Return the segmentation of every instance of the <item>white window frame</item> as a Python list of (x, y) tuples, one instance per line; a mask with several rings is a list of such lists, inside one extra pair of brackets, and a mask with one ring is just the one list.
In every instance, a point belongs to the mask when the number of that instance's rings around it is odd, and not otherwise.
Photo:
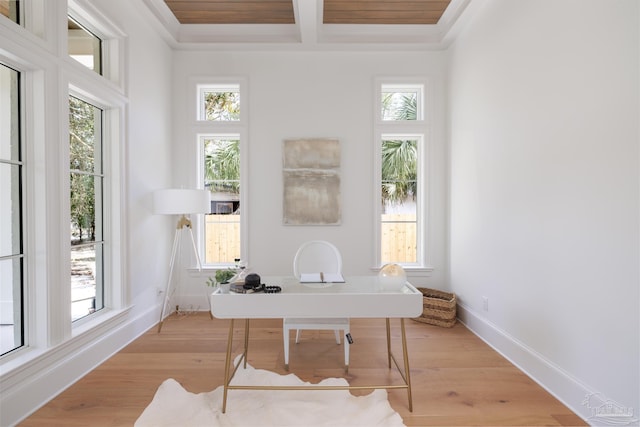
[[(239, 204), (241, 212), (246, 212), (247, 210), (244, 204), (247, 199), (245, 195), (246, 191), (243, 186), (243, 176), (246, 168), (243, 162), (243, 155), (246, 150), (245, 138), (243, 137), (244, 133), (234, 133), (227, 132), (223, 133), (202, 133), (198, 134), (198, 142), (200, 170), (199, 172), (200, 180), (204, 189), (204, 139), (214, 138), (227, 139), (238, 139), (240, 146), (240, 193)], [(226, 263), (206, 263), (206, 228), (204, 222), (205, 215), (203, 217), (200, 238), (201, 243), (200, 248), (201, 257), (204, 268), (224, 268), (235, 267), (235, 263), (231, 261)], [(246, 245), (247, 238), (246, 235), (247, 214), (240, 216), (240, 247), (241, 249), (240, 258), (245, 261), (247, 252)]]
[[(68, 15), (101, 40), (102, 47), (101, 50), (102, 75), (92, 71), (96, 76), (90, 76), (90, 78), (104, 81), (97, 76), (101, 76), (117, 86), (117, 90), (124, 91), (126, 84), (125, 78), (126, 74), (126, 67), (125, 54), (126, 48), (125, 44), (126, 34), (109, 20), (90, 3), (78, 0), (68, 0)], [(64, 49), (67, 63), (69, 67), (76, 69), (83, 74), (87, 68), (71, 57), (68, 51), (68, 46), (66, 43)], [(62, 39), (66, 39), (66, 34)]]
[(46, 21), (51, 16), (50, 1), (46, 0), (20, 0), (18, 4), (19, 22), (15, 22), (5, 17), (0, 15), (2, 21), (6, 18), (6, 21), (10, 22), (23, 28), (28, 32), (40, 39), (40, 42), (47, 38), (47, 26)]
[[(396, 83), (380, 83), (379, 88), (379, 94), (380, 103), (378, 103), (378, 122), (388, 124), (394, 122), (407, 123), (424, 122), (424, 84)], [(417, 103), (416, 120), (411, 121), (383, 120), (381, 116), (381, 106), (382, 94), (387, 92), (404, 93), (417, 93)]]
[(204, 108), (204, 94), (210, 92), (240, 92), (240, 102), (243, 103), (243, 97), (241, 91), (240, 83), (225, 82), (227, 83), (213, 84), (197, 84), (197, 95), (198, 99), (197, 106), (197, 120), (204, 123), (213, 122), (217, 123), (240, 124), (243, 120), (243, 114), (244, 110), (241, 106), (239, 120), (227, 121), (218, 121), (206, 120), (205, 116), (206, 112)]
[[(102, 168), (103, 184), (102, 193), (103, 287), (103, 309), (72, 322), (70, 326), (65, 326), (71, 319), (70, 313), (61, 319), (64, 335), (76, 336), (101, 323), (110, 319), (128, 306), (124, 279), (126, 256), (126, 249), (123, 245), (124, 237), (121, 218), (124, 211), (124, 194), (121, 193), (124, 170), (125, 117), (126, 99), (124, 95), (125, 37), (123, 32), (89, 3), (76, 0), (69, 0), (67, 15), (72, 17), (99, 38), (102, 43), (102, 71), (101, 75), (81, 64), (69, 56), (66, 46), (62, 53), (66, 71), (68, 91), (65, 103), (66, 125), (61, 127), (61, 141), (65, 141), (66, 150), (61, 150), (62, 162), (66, 174), (61, 177), (61, 188), (68, 193), (69, 185), (68, 136), (68, 96), (74, 96), (87, 102), (102, 110)], [(71, 301), (70, 276), (70, 242), (68, 234), (59, 238), (68, 246), (62, 274), (66, 274), (66, 287), (63, 291), (69, 305)], [(68, 199), (63, 211), (68, 225), (70, 208)], [(66, 26), (59, 29), (65, 33), (60, 40), (66, 40)]]
[[(249, 230), (249, 225), (247, 212), (249, 212), (248, 199), (248, 155), (248, 98), (249, 86), (247, 77), (237, 76), (194, 76), (189, 79), (192, 110), (189, 114), (193, 118), (191, 124), (193, 139), (196, 143), (197, 151), (192, 158), (196, 158), (197, 164), (195, 169), (198, 174), (193, 178), (197, 183), (195, 188), (204, 189), (204, 147), (202, 141), (203, 136), (239, 136), (240, 142), (240, 210), (246, 214), (241, 216), (240, 229), (241, 260), (248, 264)], [(224, 90), (229, 89), (235, 90), (239, 87), (240, 96), (240, 119), (232, 121), (219, 121), (203, 120), (204, 116), (202, 101), (202, 95), (208, 89)], [(197, 244), (204, 269), (216, 269), (234, 267), (234, 264), (214, 264), (205, 262), (206, 239), (205, 232), (204, 215), (199, 215), (194, 222), (194, 232), (197, 236)]]
[[(20, 155), (18, 159), (13, 159), (9, 158), (5, 164), (12, 166), (18, 166), (20, 170), (20, 181), (18, 198), (20, 203), (20, 208), (19, 229), (21, 250), (19, 254), (8, 254), (8, 258), (4, 260), (10, 262), (17, 258), (20, 259), (22, 266), (19, 297), (13, 293), (12, 298), (13, 309), (12, 307), (14, 320), (16, 315), (15, 310), (16, 303), (15, 299), (20, 298), (19, 304), (20, 308), (20, 324), (21, 344), (5, 353), (4, 356), (17, 352), (28, 345), (27, 310), (27, 300), (26, 296), (27, 284), (27, 271), (29, 259), (27, 252), (27, 243), (26, 198), (28, 194), (27, 183), (26, 178), (31, 171), (28, 162), (25, 162), (26, 155), (25, 130), (25, 103), (27, 103), (25, 89), (25, 74), (19, 67), (15, 67), (1, 60), (0, 65), (16, 72), (18, 76), (18, 106), (19, 140), (18, 142)], [(4, 189), (11, 191), (11, 186)], [(14, 326), (14, 343), (16, 330)], [(16, 232), (12, 228), (11, 232)]]
[[(100, 303), (99, 307), (96, 312), (106, 308), (104, 297), (107, 286), (105, 282), (105, 270), (109, 266), (106, 262), (105, 251), (105, 245), (107, 236), (105, 234), (105, 199), (104, 195), (108, 177), (105, 173), (105, 164), (103, 156), (105, 148), (105, 137), (104, 126), (107, 114), (103, 108), (95, 103), (75, 94), (70, 91), (70, 96), (80, 100), (95, 108), (101, 113), (95, 131), (94, 138), (96, 138), (94, 157), (95, 161), (94, 170), (90, 172), (69, 169), (69, 174), (81, 174), (93, 177), (95, 186), (95, 181), (100, 180), (99, 192), (95, 192), (95, 221), (100, 223), (99, 227), (101, 238), (92, 242), (88, 242), (86, 246), (93, 245), (96, 252), (96, 258), (95, 262), (96, 272), (95, 282), (96, 290), (96, 302)], [(80, 322), (91, 313), (74, 320), (72, 317), (72, 322)], [(70, 304), (74, 303), (70, 298)]]
[[(124, 219), (126, 195), (122, 192), (126, 163), (125, 139), (127, 99), (124, 88), (126, 37), (122, 31), (86, 1), (69, 0), (69, 8), (48, 0), (25, 0), (27, 30), (7, 20), (0, 19), (1, 29), (15, 35), (0, 46), (0, 61), (22, 73), (23, 78), (21, 113), (25, 119), (20, 123), (23, 130), (23, 160), (25, 164), (23, 185), (25, 270), (24, 275), (24, 320), (25, 336), (24, 346), (0, 358), (0, 368), (5, 372), (37, 358), (52, 348), (73, 338), (90, 337), (102, 328), (114, 327), (130, 307), (124, 277), (126, 270), (126, 233)], [(104, 159), (103, 172), (108, 177), (104, 189), (104, 237), (105, 241), (104, 300), (105, 309), (76, 322), (71, 322), (70, 305), (69, 212), (68, 193), (69, 189), (68, 130), (68, 98), (69, 94), (83, 99), (103, 109)], [(68, 56), (66, 50), (66, 18), (73, 4), (77, 7), (74, 17), (84, 23), (91, 22), (94, 30), (111, 46), (110, 55), (104, 57), (105, 67), (115, 71), (109, 77), (96, 74)], [(29, 16), (30, 9), (45, 13)], [(38, 27), (34, 30), (28, 29), (31, 21)]]
[[(121, 175), (123, 171), (121, 168), (123, 153), (124, 130), (121, 125), (124, 121), (124, 105), (116, 98), (112, 94), (104, 93), (93, 87), (83, 90), (77, 85), (70, 85), (69, 95), (79, 98), (102, 110), (102, 207), (103, 275), (103, 309), (72, 322), (72, 328), (82, 330), (83, 326), (88, 325), (113, 311), (123, 309), (126, 305), (123, 275), (123, 256), (125, 248), (121, 246), (121, 219), (123, 202), (120, 190)], [(62, 180), (66, 183), (63, 188), (69, 189), (69, 177), (68, 146), (65, 155), (67, 176)], [(68, 223), (70, 211), (69, 201), (67, 201), (65, 211)], [(68, 302), (71, 303), (70, 277), (67, 282), (69, 296)], [(70, 259), (65, 262), (68, 267), (66, 271), (70, 273)], [(70, 254), (70, 241), (67, 233), (66, 239), (69, 243), (68, 253)], [(68, 141), (68, 124), (65, 131)], [(94, 73), (88, 67), (85, 72)]]
[[(429, 113), (430, 109), (427, 96), (428, 80), (424, 77), (399, 76), (401, 77), (382, 77), (374, 79), (374, 97), (375, 101), (373, 107), (374, 121), (374, 144), (373, 155), (374, 175), (373, 179), (374, 187), (373, 209), (374, 219), (374, 251), (372, 255), (374, 262), (374, 270), (381, 268), (386, 262), (382, 260), (381, 247), (381, 217), (382, 211), (381, 202), (381, 158), (382, 140), (387, 139), (418, 139), (417, 180), (417, 190), (416, 259), (416, 263), (400, 263), (406, 270), (415, 271), (433, 271), (430, 261), (429, 238), (429, 186), (433, 180), (431, 170), (429, 166), (430, 152)], [(416, 120), (383, 120), (381, 111), (383, 87), (385, 93), (388, 89), (413, 92), (418, 89), (417, 115)]]

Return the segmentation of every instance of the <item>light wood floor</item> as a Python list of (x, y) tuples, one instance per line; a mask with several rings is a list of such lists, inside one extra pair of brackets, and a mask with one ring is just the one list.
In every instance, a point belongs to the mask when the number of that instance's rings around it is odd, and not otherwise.
[[(407, 320), (406, 324), (413, 391), (413, 412), (409, 412), (406, 390), (389, 390), (389, 401), (408, 426), (456, 426), (489, 425), (494, 426), (587, 425), (577, 416), (459, 323), (452, 328), (443, 328)], [(167, 378), (175, 378), (187, 390), (195, 393), (210, 391), (222, 384), (229, 321), (209, 318), (207, 312), (185, 315), (173, 315), (166, 320), (160, 334), (153, 328), (68, 389), (24, 421), (20, 426), (131, 426), (150, 402), (158, 386)], [(352, 319), (351, 328), (353, 339), (349, 372), (345, 377), (352, 385), (394, 381), (401, 382), (397, 372), (387, 368), (384, 319)], [(333, 341), (333, 333), (328, 331), (304, 331), (301, 343), (291, 345), (290, 370), (306, 381), (317, 382), (324, 378), (344, 376), (342, 348)], [(251, 324), (251, 335), (248, 360), (252, 366), (284, 374), (281, 320), (253, 320)], [(396, 357), (402, 361), (399, 338), (399, 321), (392, 319), (392, 340)], [(241, 343), (239, 338), (235, 342), (234, 354), (238, 354)], [(239, 389), (229, 393), (243, 393)], [(241, 337), (239, 327), (236, 336)]]

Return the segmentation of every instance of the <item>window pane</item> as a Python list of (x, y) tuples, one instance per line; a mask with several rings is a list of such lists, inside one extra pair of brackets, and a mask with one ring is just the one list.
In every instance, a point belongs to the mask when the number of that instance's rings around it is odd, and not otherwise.
[(23, 270), (24, 255), (23, 248), (22, 201), (22, 173), (19, 104), (19, 72), (0, 64), (0, 354), (6, 353), (24, 345), (23, 311), (23, 285), (24, 281)]
[(22, 293), (23, 271), (22, 267), (23, 257), (16, 258), (0, 259), (0, 355), (4, 354), (24, 345), (24, 336), (22, 308)]
[(74, 59), (99, 74), (102, 74), (101, 53), (101, 48), (102, 40), (83, 27), (77, 22), (71, 18), (68, 18), (68, 54)]
[(381, 220), (381, 259), (383, 263), (391, 262), (410, 263), (417, 263), (417, 157), (417, 139), (386, 139), (382, 141), (381, 180), (382, 209)]
[(72, 320), (74, 321), (103, 308), (102, 286), (98, 286), (102, 281), (102, 267), (103, 263), (102, 254), (102, 244), (91, 244), (87, 245), (71, 246), (71, 296)]
[(22, 215), (20, 187), (21, 180), (20, 173), (21, 166), (4, 163), (0, 163), (0, 237), (0, 257), (18, 255), (22, 253), (22, 246), (21, 223)]
[(203, 137), (204, 153), (205, 187), (211, 191), (211, 214), (205, 215), (205, 264), (233, 264), (240, 256), (240, 165), (239, 138), (227, 138)]
[(421, 87), (417, 86), (396, 86), (382, 85), (381, 114), (382, 120), (387, 121), (396, 121), (417, 120), (419, 116)]
[(19, 0), (0, 0), (0, 14), (3, 15), (11, 20), (16, 23), (20, 23), (19, 10)]
[(78, 98), (70, 97), (69, 125), (70, 135), (69, 141), (70, 163), (70, 223), (71, 263), (71, 295), (72, 319), (76, 320), (104, 307), (103, 302), (103, 234), (102, 214), (103, 210), (103, 184), (104, 178), (101, 174), (102, 128), (102, 110)]
[(20, 131), (19, 108), (19, 72), (0, 64), (0, 160), (16, 162), (20, 160)]
[(200, 96), (200, 120), (213, 121), (240, 121), (240, 94), (238, 85), (231, 85), (229, 86), (204, 86), (199, 88)]
[(102, 111), (92, 105), (77, 98), (70, 97), (69, 101), (70, 111), (69, 132), (70, 130), (70, 170), (75, 171), (94, 172), (101, 173), (100, 154), (100, 132)]
[(96, 201), (94, 180), (94, 176), (72, 173), (70, 176), (70, 201), (71, 223), (70, 231), (72, 244), (80, 244), (89, 241), (96, 241)]

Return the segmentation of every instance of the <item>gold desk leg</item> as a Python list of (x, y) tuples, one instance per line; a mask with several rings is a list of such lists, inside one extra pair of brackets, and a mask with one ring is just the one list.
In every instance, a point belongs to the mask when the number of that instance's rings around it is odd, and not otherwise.
[(401, 326), (402, 342), (404, 363), (406, 380), (408, 388), (407, 387), (409, 407), (409, 411), (412, 412), (412, 394), (411, 387), (410, 372), (408, 355), (406, 339), (405, 327), (404, 318), (400, 318)]
[(227, 400), (228, 388), (230, 380), (230, 373), (231, 353), (233, 337), (234, 325), (234, 319), (231, 319), (227, 345), (226, 359), (225, 368), (224, 381), (223, 400), (222, 413), (225, 413)]
[(244, 348), (244, 369), (246, 369), (247, 365), (248, 348), (249, 338), (249, 319), (245, 319), (245, 327)]
[(388, 366), (390, 370), (391, 368), (391, 352), (390, 333), (390, 322), (389, 318), (386, 318), (386, 330), (388, 357)]

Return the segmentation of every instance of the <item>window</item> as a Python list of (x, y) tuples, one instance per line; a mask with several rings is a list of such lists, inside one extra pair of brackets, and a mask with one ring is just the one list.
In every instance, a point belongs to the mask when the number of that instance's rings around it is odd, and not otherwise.
[(46, 23), (47, 17), (48, 7), (51, 2), (50, 0), (0, 0), (0, 20), (7, 19), (40, 38), (46, 40), (46, 27), (49, 25)]
[(203, 149), (204, 167), (204, 182), (205, 188), (210, 190), (211, 196), (211, 214), (205, 215), (205, 264), (233, 264), (235, 260), (241, 258), (240, 231), (241, 218), (240, 207), (240, 135), (202, 135), (200, 138)]
[(21, 142), (20, 111), (20, 73), (0, 63), (0, 356), (24, 345), (24, 264), (25, 258), (23, 246), (23, 167)]
[(200, 184), (211, 192), (211, 213), (204, 216), (202, 242), (201, 247), (204, 254), (204, 264), (215, 268), (233, 266), (241, 259), (246, 262), (247, 217), (241, 214), (246, 207), (245, 198), (246, 188), (243, 184), (245, 172), (243, 167), (245, 151), (243, 147), (246, 142), (246, 109), (242, 109), (241, 100), (245, 100), (246, 82), (241, 78), (220, 79), (210, 83), (194, 82), (197, 103), (196, 120), (200, 132), (197, 136), (199, 151)]
[(205, 121), (232, 122), (240, 120), (240, 88), (238, 84), (228, 84), (224, 85), (198, 85), (199, 105), (198, 120)]
[(418, 173), (417, 162), (422, 141), (421, 135), (395, 135), (383, 134), (381, 142), (381, 185), (382, 211), (380, 215), (381, 257), (383, 263), (394, 262), (404, 264), (417, 264), (418, 233), (417, 220)]
[(95, 35), (80, 24), (74, 18), (68, 17), (68, 53), (74, 59), (99, 74), (102, 74), (102, 40)]
[(20, 24), (20, 2), (17, 0), (0, 0), (0, 15), (3, 15), (8, 18), (12, 21), (16, 23)]
[(418, 85), (394, 85), (384, 84), (380, 86), (382, 98), (381, 103), (381, 119), (384, 121), (411, 121), (422, 120), (422, 87)]
[(76, 320), (103, 308), (103, 249), (104, 245), (102, 220), (103, 192), (102, 155), (102, 110), (78, 98), (70, 97), (69, 102), (70, 203), (71, 279), (71, 298), (72, 320)]
[[(18, 386), (29, 373), (14, 368), (34, 361), (38, 364), (49, 350), (71, 354), (85, 342), (91, 341), (114, 326), (129, 306), (124, 270), (127, 248), (121, 236), (126, 212), (123, 207), (124, 151), (128, 99), (124, 90), (125, 65), (123, 32), (88, 2), (81, 0), (56, 1), (44, 0), (27, 0), (7, 3), (0, 0), (0, 11), (19, 6), (20, 26), (12, 24), (4, 15), (0, 17), (0, 26), (8, 37), (0, 49), (0, 354), (1, 378), (6, 372)], [(70, 14), (97, 31), (109, 47), (109, 60), (101, 64), (117, 71), (111, 80), (73, 61), (64, 48), (67, 44), (67, 18)]]
[(379, 103), (376, 107), (376, 133), (377, 141), (375, 150), (377, 167), (376, 192), (380, 200), (376, 224), (376, 233), (378, 244), (378, 266), (393, 262), (408, 267), (424, 267), (426, 263), (424, 248), (424, 234), (426, 218), (424, 206), (426, 197), (424, 166), (426, 162), (425, 123), (423, 119), (424, 103), (423, 98), (424, 84), (420, 83), (378, 83), (377, 87)]

